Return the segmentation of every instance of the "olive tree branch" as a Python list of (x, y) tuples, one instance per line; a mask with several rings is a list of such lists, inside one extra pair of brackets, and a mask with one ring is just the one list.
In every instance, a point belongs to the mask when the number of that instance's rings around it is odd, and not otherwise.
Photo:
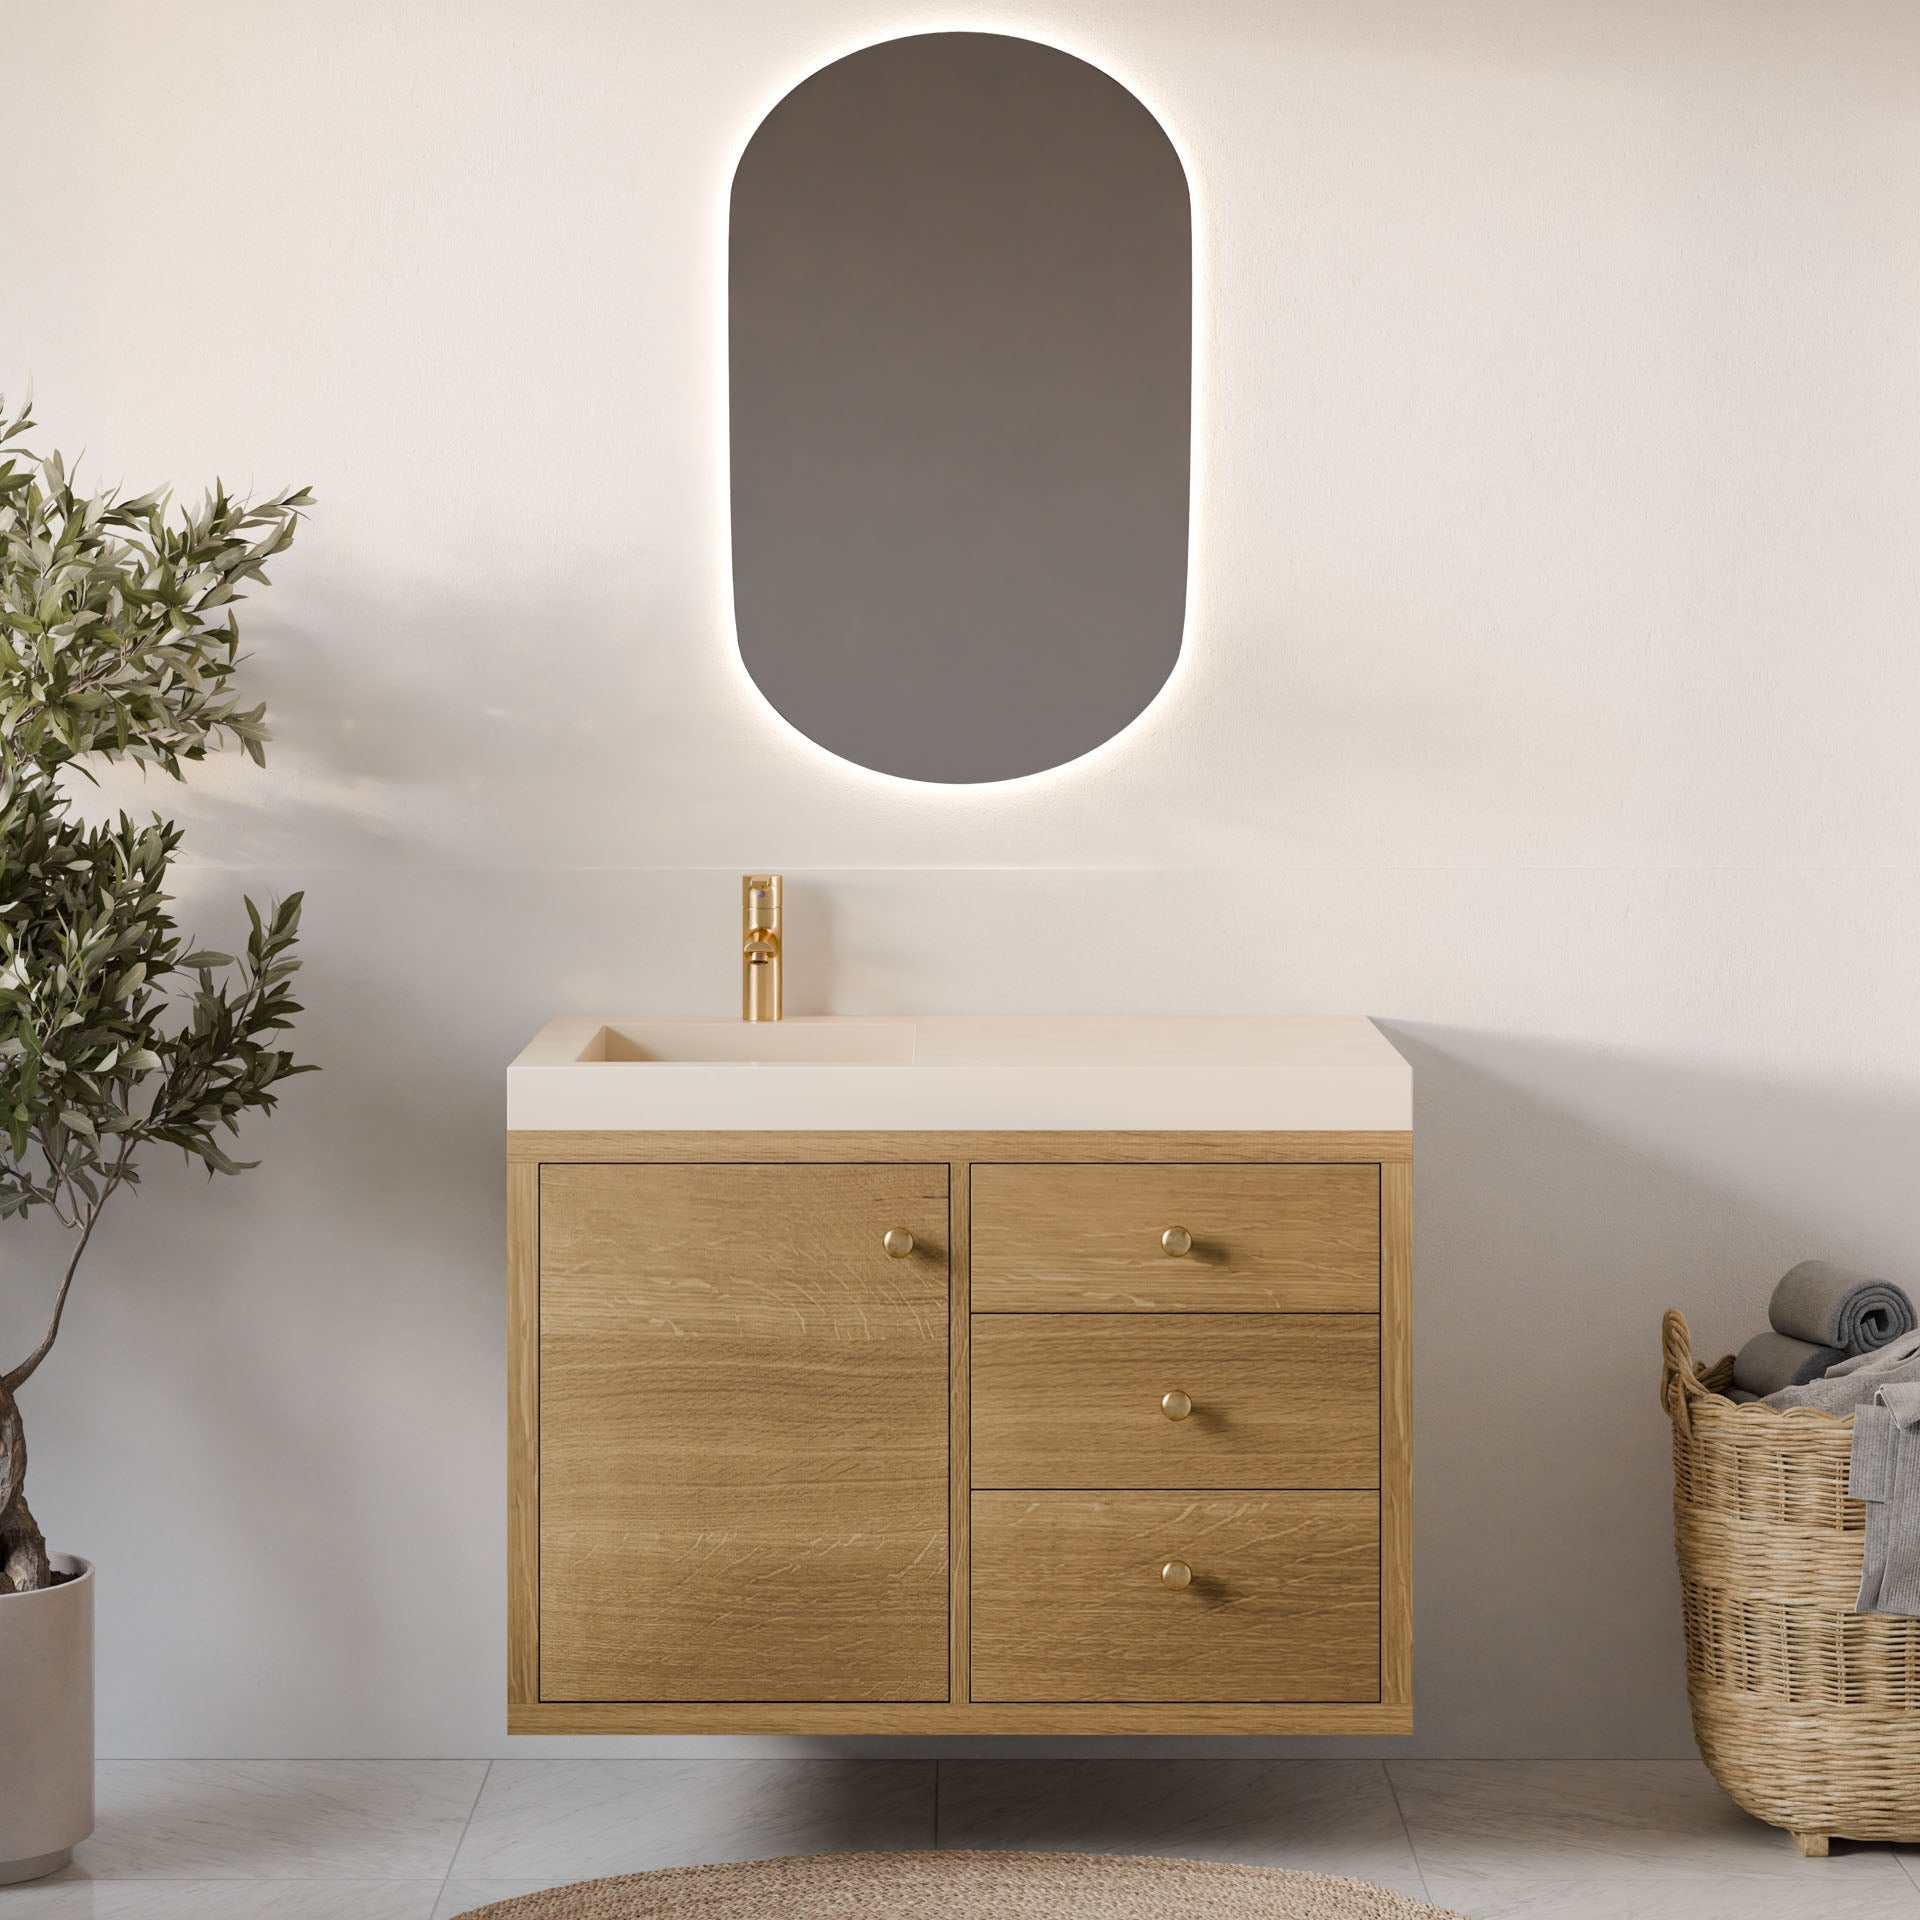
[(66, 1265), (53, 1307), (48, 1327), (40, 1343), (26, 1359), (0, 1378), (0, 1387), (10, 1394), (16, 1394), (49, 1354), (58, 1336), (66, 1303), (75, 1277), (95, 1226), (107, 1201), (122, 1182), (133, 1144), (129, 1138), (123, 1142), (115, 1162), (96, 1200), (76, 1223), (78, 1236)]

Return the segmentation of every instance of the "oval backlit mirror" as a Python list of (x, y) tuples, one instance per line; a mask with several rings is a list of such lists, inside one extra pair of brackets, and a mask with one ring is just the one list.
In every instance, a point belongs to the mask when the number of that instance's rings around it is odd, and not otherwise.
[(921, 781), (976, 782), (1023, 776), (1074, 759), (1119, 732), (1153, 700), (1177, 661), (1184, 626), (1190, 481), (1191, 215), (1185, 171), (1158, 120), (1116, 80), (1063, 51), (1011, 36), (966, 32), (909, 36), (864, 49), (813, 74), (770, 111), (743, 153), (732, 189), (730, 240), (731, 476), (735, 620), (744, 665), (772, 705), (812, 740), (861, 765)]

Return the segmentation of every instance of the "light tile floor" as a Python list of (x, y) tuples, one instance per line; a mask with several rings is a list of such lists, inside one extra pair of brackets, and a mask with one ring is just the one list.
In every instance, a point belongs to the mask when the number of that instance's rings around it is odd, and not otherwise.
[(1067, 1849), (1186, 1855), (1353, 1874), (1485, 1920), (1920, 1920), (1920, 1850), (1845, 1846), (1827, 1861), (1802, 1861), (1787, 1838), (1740, 1815), (1694, 1762), (1427, 1762), (1168, 1760), (659, 1760), (530, 1760), (492, 1762), (107, 1762), (100, 1768), (98, 1830), (62, 1876), (0, 1893), (0, 1920), (446, 1920), (484, 1902), (576, 1879), (661, 1866), (807, 1851), (941, 1846)]

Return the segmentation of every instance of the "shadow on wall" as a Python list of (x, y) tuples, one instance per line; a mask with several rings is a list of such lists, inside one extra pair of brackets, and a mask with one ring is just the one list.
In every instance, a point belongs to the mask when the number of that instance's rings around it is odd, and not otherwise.
[(795, 1016), (822, 1015), (832, 1010), (832, 988), (838, 975), (834, 909), (831, 887), (802, 877), (787, 883), (784, 896), (785, 1010)]
[(1660, 1312), (1672, 1304), (1689, 1313), (1701, 1351), (1716, 1355), (1760, 1327), (1772, 1282), (1796, 1259), (1815, 1254), (1872, 1269), (1920, 1290), (1907, 1196), (1920, 1147), (1920, 1091), (1770, 1079), (1611, 1050), (1413, 1023), (1382, 1023), (1415, 1070), (1417, 1669), (1420, 1747), (1451, 1752), (1622, 1755), (1690, 1751), (1671, 1535), (1668, 1430), (1657, 1400)]
[[(645, 767), (652, 794), (672, 795), (698, 776), (714, 746), (700, 694), (726, 719), (745, 709), (710, 639), (665, 640), (630, 607), (575, 591), (499, 586), (482, 593), (445, 579), (344, 589), (303, 581), (298, 598), (269, 589), (241, 609), (245, 693), (265, 702), (275, 737), (264, 773), (230, 750), (192, 768), (184, 787), (125, 763), (101, 767), (99, 812), (160, 810), (189, 822), (190, 857), (227, 866), (303, 870), (320, 863), (463, 859), (482, 866), (579, 860), (583, 811), (614, 768)], [(708, 671), (698, 690), (665, 701), (649, 682), (654, 654), (676, 649)], [(300, 539), (318, 545), (325, 527), (310, 524)], [(585, 863), (604, 861), (604, 844)]]

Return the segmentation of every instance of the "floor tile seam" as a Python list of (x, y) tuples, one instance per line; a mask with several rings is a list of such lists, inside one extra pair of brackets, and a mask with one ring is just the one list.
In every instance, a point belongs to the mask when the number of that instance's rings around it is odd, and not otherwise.
[(1400, 1799), (1397, 1783), (1393, 1780), (1392, 1763), (1383, 1759), (1378, 1764), (1396, 1811), (1408, 1849), (1421, 1885), (1423, 1896), (1431, 1901), (1433, 1896), (1413, 1832)]
[(460, 1832), (449, 1854), (446, 1870), (441, 1877), (440, 1888), (435, 1900), (437, 1906), (453, 1876), (460, 1854), (471, 1828), (487, 1783), (490, 1779), (495, 1762), (489, 1759), (486, 1763), (475, 1791)]
[(1920, 1855), (1901, 1850), (1894, 1850), (1892, 1857), (1914, 1890), (1915, 1910), (1920, 1914)]
[[(77, 1878), (18, 1883), (23, 1887), (51, 1891), (67, 1887), (164, 1885), (286, 1885), (290, 1886), (360, 1884), (386, 1886), (425, 1886), (443, 1882), (447, 1876), (431, 1868), (417, 1873), (387, 1873), (351, 1870), (310, 1873), (261, 1872), (231, 1873), (217, 1871), (124, 1873), (89, 1870)], [(13, 1888), (0, 1888), (0, 1920), (6, 1914), (6, 1900)]]

